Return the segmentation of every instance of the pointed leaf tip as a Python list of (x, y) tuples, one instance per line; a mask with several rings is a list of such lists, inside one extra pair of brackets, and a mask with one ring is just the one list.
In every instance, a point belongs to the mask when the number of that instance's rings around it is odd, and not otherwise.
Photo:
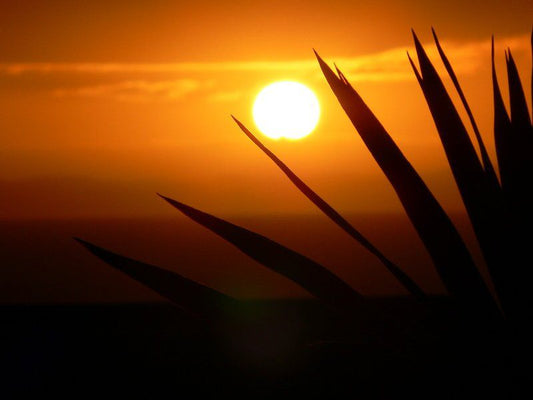
[(241, 127), (243, 126), (242, 122), (232, 115), (232, 117), (234, 121), (237, 125)]
[[(306, 184), (282, 161), (248, 130), (245, 126), (241, 125), (243, 132), (251, 139), (253, 143), (267, 155), (280, 169), (299, 190), (328, 217), (342, 229), (378, 258), (385, 266), (400, 282), (404, 287), (416, 297), (421, 298), (425, 298), (425, 294), (415, 282), (397, 266), (388, 259), (355, 228), (324, 200)], [(338, 71), (345, 84), (348, 84), (342, 73)]]
[(87, 241), (77, 237), (73, 237), (73, 239), (87, 249), (92, 252), (98, 249), (99, 248), (95, 245)]
[(76, 237), (72, 237), (72, 239), (83, 245), (87, 244), (89, 242), (87, 242), (80, 238)]
[(324, 68), (331, 70), (330, 68), (320, 55), (315, 51), (315, 55), (317, 59), (322, 70), (324, 71)]
[[(527, 138), (531, 134), (531, 122), (527, 102), (515, 60), (510, 49), (509, 48), (508, 53), (507, 69), (509, 86), (511, 111), (511, 120), (513, 125), (518, 130), (517, 133), (520, 137)], [(528, 147), (525, 143), (531, 143), (528, 138), (523, 144)]]
[(172, 204), (183, 204), (179, 202), (178, 201), (162, 195), (160, 195), (161, 198), (168, 202)]
[(160, 197), (171, 205), (177, 208), (182, 211), (185, 211), (183, 210), (189, 207), (185, 205), (185, 204), (178, 201), (165, 196), (160, 194), (158, 194)]
[(78, 238), (74, 238), (90, 252), (101, 260), (151, 289), (193, 315), (213, 320), (223, 316), (233, 317), (233, 312), (237, 310), (240, 303), (235, 299), (222, 293), (184, 277), (172, 271), (138, 261), (118, 254)]
[(434, 39), (437, 44), (438, 46), (439, 44), (439, 40), (436, 32), (434, 28), (432, 26), (431, 28), (432, 34)]
[(312, 260), (266, 237), (171, 199), (167, 199), (169, 203), (194, 221), (208, 229), (236, 247), (242, 252), (271, 270), (280, 274), (291, 280), (319, 299), (337, 309), (351, 312), (354, 308), (360, 305), (363, 297), (350, 286), (324, 267)]
[(406, 51), (408, 59), (418, 81), (421, 85), (423, 80), (419, 70), (418, 69), (415, 64), (410, 55), (408, 51)]
[(415, 42), (416, 45), (417, 41), (419, 45), (420, 43), (420, 42), (416, 33), (414, 29), (411, 29), (411, 31), (413, 38)]
[(158, 192), (156, 192), (156, 195), (165, 200), (167, 200), (167, 197), (166, 197)]

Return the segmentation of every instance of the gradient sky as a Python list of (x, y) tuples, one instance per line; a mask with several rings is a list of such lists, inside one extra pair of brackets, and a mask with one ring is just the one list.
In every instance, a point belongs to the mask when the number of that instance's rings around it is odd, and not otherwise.
[(397, 211), (401, 208), (393, 192), (334, 99), (313, 58), (312, 48), (316, 48), (328, 62), (337, 62), (447, 208), (461, 210), (459, 198), (421, 92), (407, 62), (405, 50), (412, 50), (411, 28), (415, 29), (439, 66), (429, 29), (435, 26), (464, 87), (489, 148), (493, 150), (491, 132), (490, 34), (496, 34), (500, 80), (505, 83), (503, 50), (509, 45), (515, 56), (527, 88), (530, 84), (529, 36), (533, 6), (531, 1), (417, 1), (229, 1), (124, 1), (12, 1), (0, 4), (0, 218), (49, 218), (87, 216), (135, 216), (174, 213), (153, 195), (161, 192), (214, 213), (236, 215), (308, 212), (313, 208), (235, 126), (229, 115), (234, 114), (256, 132), (250, 113), (254, 97), (263, 86), (280, 79), (294, 79), (306, 84), (318, 94), (323, 116), (315, 133), (300, 142), (262, 140), (306, 181), (335, 206), (346, 212)]

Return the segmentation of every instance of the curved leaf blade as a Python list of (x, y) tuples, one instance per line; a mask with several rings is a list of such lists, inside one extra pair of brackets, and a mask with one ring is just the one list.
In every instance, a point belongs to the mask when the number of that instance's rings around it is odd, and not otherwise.
[(511, 129), (511, 122), (509, 116), (505, 107), (498, 82), (495, 65), (494, 46), (494, 37), (492, 37), (491, 46), (492, 79), (493, 89), (494, 115), (494, 137), (496, 150), (502, 185), (504, 192), (512, 191), (516, 184), (513, 179), (515, 175), (514, 171), (515, 167), (515, 160), (513, 156), (513, 133)]
[(404, 271), (385, 256), (365, 237), (332, 207), (306, 184), (284, 163), (272, 152), (249, 130), (238, 120), (232, 116), (236, 123), (249, 139), (273, 161), (297, 188), (330, 219), (381, 261), (382, 263), (405, 288), (414, 296), (421, 299), (428, 298), (422, 290)]
[(256, 261), (275, 272), (282, 275), (296, 283), (314, 296), (336, 309), (344, 311), (352, 311), (361, 304), (364, 298), (346, 283), (324, 267), (310, 259), (263, 236), (228, 222), (167, 197), (158, 195), (189, 218), (210, 230), (235, 246), (244, 253)]
[(495, 188), (499, 188), (498, 180), (493, 166), (485, 146), (480, 132), (470, 107), (451, 64), (442, 47), (434, 29), (432, 27), (432, 33), (440, 56), (461, 100), (463, 106), (466, 111), (471, 124), (479, 147), (484, 169), (490, 184), (495, 186)]
[(513, 57), (510, 49), (508, 49), (506, 55), (506, 59), (508, 78), (510, 99), (511, 111), (511, 118), (512, 124), (516, 126), (524, 135), (528, 134), (532, 134), (531, 129), (531, 122), (527, 103), (516, 64)]
[(450, 293), (476, 310), (485, 310), (487, 314), (494, 315), (497, 307), (477, 269), (468, 250), (450, 219), (423, 181), (384, 128), (353, 87), (335, 74), (319, 55), (315, 52), (322, 71), (338, 100), (367, 147), (395, 190), (404, 208), (430, 255), (445, 286)]
[(182, 309), (199, 317), (211, 319), (226, 315), (237, 309), (240, 304), (238, 300), (186, 278), (174, 272), (122, 256), (78, 238), (74, 239), (97, 257), (109, 265), (148, 287), (169, 300)]
[(413, 32), (415, 46), (419, 61), (422, 78), (421, 86), (432, 115), (455, 178), (467, 206), (467, 208), (480, 191), (485, 195), (486, 189), (483, 168), (464, 125), (436, 70), (427, 55), (415, 33)]
[(506, 220), (500, 188), (486, 173), (476, 153), (473, 145), (461, 119), (442, 81), (417, 37), (413, 31), (414, 41), (419, 60), (422, 76), (421, 87), (433, 118), (455, 180), (482, 251), (497, 292), (503, 305), (506, 310), (510, 293), (509, 286), (510, 272), (516, 267), (507, 265), (509, 257), (509, 241), (507, 237), (510, 233)]
[(531, 125), (528, 108), (518, 71), (510, 50), (506, 52), (506, 58), (511, 108), (511, 120), (509, 132), (512, 138), (512, 153), (511, 155), (513, 164), (512, 173), (512, 184), (509, 196), (512, 208), (527, 215), (529, 223), (533, 222), (533, 217), (530, 205), (532, 200), (529, 187), (533, 174), (533, 163), (531, 155), (533, 151), (533, 128)]

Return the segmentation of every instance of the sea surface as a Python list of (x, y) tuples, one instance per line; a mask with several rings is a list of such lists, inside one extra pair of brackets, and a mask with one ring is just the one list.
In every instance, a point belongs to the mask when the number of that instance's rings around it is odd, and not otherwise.
[[(166, 268), (231, 295), (242, 299), (296, 298), (307, 297), (306, 293), (295, 284), (260, 265), (211, 232), (178, 213), (175, 217), (162, 217), (41, 220), (0, 220), (0, 304), (127, 302), (160, 301), (159, 296), (97, 259), (71, 238), (78, 237), (123, 255)], [(230, 221), (262, 234), (308, 256), (330, 269), (364, 295), (375, 296), (405, 294), (404, 290), (374, 256), (322, 215), (278, 215), (280, 216), (226, 217)], [(433, 266), (416, 233), (404, 215), (371, 214), (348, 216), (349, 221), (430, 293), (444, 293)], [(479, 260), (478, 252), (465, 216), (455, 216), (454, 220)]]
[[(0, 398), (28, 396), (81, 397), (89, 396), (146, 397), (219, 396), (265, 398), (284, 396), (375, 399), (408, 398), (440, 399), (507, 398), (516, 386), (500, 329), (487, 329), (445, 296), (435, 295), (425, 304), (410, 298), (373, 256), (323, 216), (226, 217), (233, 222), (267, 236), (322, 263), (367, 297), (367, 301), (349, 317), (338, 315), (312, 299), (295, 284), (261, 266), (211, 232), (178, 214), (175, 218), (127, 218), (13, 221), (0, 221), (0, 361)], [(243, 300), (243, 320), (222, 319), (217, 323), (195, 319), (146, 288), (91, 255), (71, 237), (77, 236), (119, 253), (169, 269)], [(400, 215), (350, 215), (349, 220), (431, 294), (443, 292), (428, 256), (406, 218)], [(465, 217), (455, 216), (454, 220), (479, 259)]]

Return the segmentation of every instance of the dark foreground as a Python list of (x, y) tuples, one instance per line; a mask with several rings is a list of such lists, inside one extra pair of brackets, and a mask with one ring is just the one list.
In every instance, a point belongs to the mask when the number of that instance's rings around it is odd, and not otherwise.
[(1, 321), (2, 398), (48, 393), (76, 398), (82, 395), (132, 395), (150, 398), (165, 394), (170, 398), (193, 394), (269, 396), (292, 393), (314, 397), (389, 398), (501, 398), (511, 398), (516, 392), (509, 360), (498, 344), (503, 341), (499, 333), (482, 328), (470, 318), (460, 318), (446, 299), (437, 298), (431, 307), (402, 298), (372, 299), (367, 308), (361, 311), (356, 323), (349, 324), (312, 301), (281, 301), (247, 302), (245, 309), (246, 318), (261, 322), (248, 322), (241, 325), (209, 327), (185, 315), (178, 309), (166, 303), (114, 305), (0, 306)]

